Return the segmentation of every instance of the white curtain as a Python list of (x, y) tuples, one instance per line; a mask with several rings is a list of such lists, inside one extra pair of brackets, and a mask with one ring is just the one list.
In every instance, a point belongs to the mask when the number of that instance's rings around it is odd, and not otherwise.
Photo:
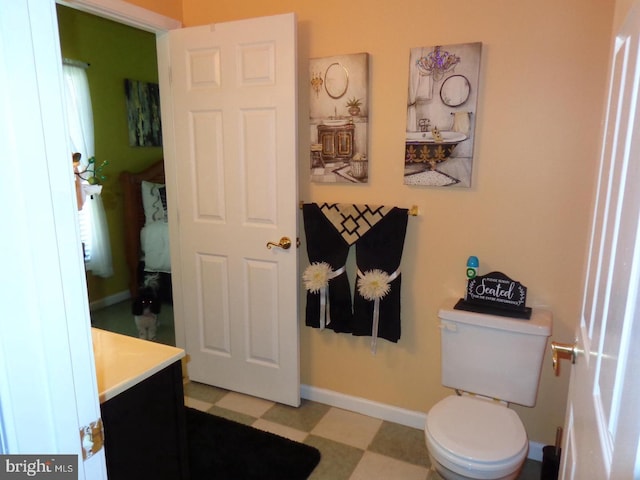
[[(93, 117), (89, 87), (85, 69), (86, 65), (65, 61), (63, 68), (65, 84), (68, 121), (72, 151), (81, 153), (80, 172), (88, 166), (88, 160), (94, 156), (94, 138)], [(106, 217), (100, 194), (102, 187), (98, 185), (89, 185), (86, 180), (81, 180), (82, 194), (84, 202), (80, 216), (85, 217), (81, 220), (87, 227), (84, 240), (87, 250), (86, 269), (91, 271), (95, 275), (105, 278), (113, 275), (112, 258)]]
[(424, 48), (416, 48), (411, 50), (410, 54), (409, 75), (409, 81), (407, 107), (407, 124), (406, 131), (411, 132), (416, 131), (420, 131), (419, 119), (417, 117), (417, 105), (419, 101), (424, 101), (431, 100), (432, 96), (433, 82), (431, 76), (427, 76), (420, 72), (416, 64), (424, 55)]

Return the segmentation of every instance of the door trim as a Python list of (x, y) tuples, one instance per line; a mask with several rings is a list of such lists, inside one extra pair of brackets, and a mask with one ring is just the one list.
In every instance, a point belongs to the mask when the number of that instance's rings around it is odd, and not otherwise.
[[(156, 51), (160, 89), (161, 110), (163, 130), (163, 151), (167, 151), (174, 147), (170, 135), (166, 136), (167, 131), (173, 131), (172, 96), (169, 88), (162, 89), (162, 85), (170, 85), (169, 58), (167, 34), (169, 30), (182, 28), (182, 22), (119, 0), (55, 0), (56, 3), (128, 26), (156, 34)], [(177, 346), (183, 348), (185, 344), (184, 333), (184, 326), (173, 319)], [(175, 281), (179, 281), (180, 275), (179, 268), (173, 267), (172, 275)], [(170, 210), (169, 215), (169, 221), (179, 221)], [(172, 245), (177, 245), (178, 238), (169, 238)], [(175, 305), (177, 309), (182, 305)]]
[(174, 29), (181, 28), (182, 24), (180, 21), (119, 0), (56, 0), (56, 3), (120, 23), (126, 25), (157, 34), (162, 34), (169, 30)]

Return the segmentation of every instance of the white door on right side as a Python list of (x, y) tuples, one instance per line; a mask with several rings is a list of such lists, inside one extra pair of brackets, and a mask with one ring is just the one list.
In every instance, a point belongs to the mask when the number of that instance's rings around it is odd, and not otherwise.
[(570, 480), (623, 480), (640, 478), (640, 353), (632, 349), (640, 347), (640, 168), (640, 113), (638, 96), (640, 91), (640, 0), (636, 0), (629, 16), (617, 34), (613, 57), (600, 166), (581, 316), (576, 332), (577, 357), (571, 373), (560, 478)]

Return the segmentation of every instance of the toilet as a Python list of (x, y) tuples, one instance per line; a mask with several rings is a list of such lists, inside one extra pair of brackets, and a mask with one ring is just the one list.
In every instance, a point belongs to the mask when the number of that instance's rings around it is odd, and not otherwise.
[(552, 315), (545, 309), (533, 309), (531, 318), (527, 320), (453, 309), (456, 301), (450, 301), (439, 311), (441, 338), (442, 385), (456, 390), (456, 394), (444, 398), (429, 410), (425, 427), (425, 438), (432, 466), (445, 480), (483, 479), (506, 480), (516, 479), (528, 454), (528, 438), (522, 422), (516, 412), (508, 407), (509, 402), (531, 407), (535, 405), (539, 381), (547, 339), (551, 335)]

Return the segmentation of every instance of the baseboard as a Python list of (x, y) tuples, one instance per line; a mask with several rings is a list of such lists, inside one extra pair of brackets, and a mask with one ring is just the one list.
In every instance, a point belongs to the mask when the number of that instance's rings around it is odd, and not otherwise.
[(119, 303), (128, 299), (131, 298), (130, 291), (126, 290), (103, 298), (90, 303), (89, 305), (90, 311), (102, 309), (117, 303)]
[(529, 448), (528, 457), (529, 459), (541, 462), (543, 457), (542, 448), (543, 450), (544, 445), (538, 442), (529, 441)]
[[(373, 401), (307, 385), (301, 385), (301, 397), (305, 399), (319, 402), (328, 405), (406, 426), (419, 429), (423, 429), (427, 418), (427, 413), (409, 410)], [(529, 441), (529, 449), (528, 458), (533, 460), (542, 461), (542, 451), (543, 445), (538, 442)]]
[(422, 412), (413, 411), (385, 404), (324, 389), (306, 385), (301, 385), (301, 397), (307, 399), (373, 417), (414, 428), (423, 429), (426, 421), (426, 414)]

